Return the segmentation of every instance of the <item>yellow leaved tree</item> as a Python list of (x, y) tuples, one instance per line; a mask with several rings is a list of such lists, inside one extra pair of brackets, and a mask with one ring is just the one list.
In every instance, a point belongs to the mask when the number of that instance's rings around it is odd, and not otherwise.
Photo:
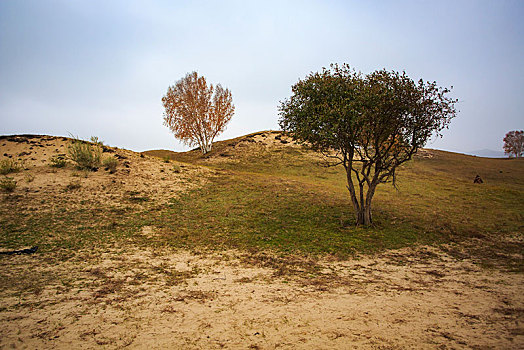
[(165, 109), (164, 116), (164, 125), (168, 127), (173, 133), (175, 137), (190, 146), (197, 145), (201, 150), (203, 154), (210, 152), (212, 147), (212, 142), (217, 135), (225, 130), (225, 126), (230, 120), (234, 113), (234, 107), (230, 90), (222, 87), (219, 83), (214, 87), (211, 83), (208, 87), (205, 77), (199, 77), (196, 72), (191, 72), (168, 88), (166, 95), (162, 99), (163, 105)]

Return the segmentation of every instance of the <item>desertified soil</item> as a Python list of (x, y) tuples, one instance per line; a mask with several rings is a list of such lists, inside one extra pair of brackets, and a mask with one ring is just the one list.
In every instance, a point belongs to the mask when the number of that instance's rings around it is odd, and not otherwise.
[(26, 276), (25, 284), (52, 275), (59, 281), (35, 292), (13, 295), (8, 287), (1, 292), (0, 335), (2, 348), (125, 348), (258, 348), (263, 349), (326, 348), (400, 349), (409, 348), (522, 348), (524, 342), (522, 276), (484, 270), (468, 261), (458, 261), (440, 250), (424, 247), (391, 251), (384, 255), (339, 262), (317, 261), (323, 272), (313, 280), (297, 272), (290, 276), (280, 274), (278, 268), (265, 266), (267, 262), (277, 258), (265, 255), (254, 255), (232, 251), (211, 254), (182, 251), (123, 249), (116, 247), (107, 252), (87, 251), (78, 252), (73, 259), (63, 262), (41, 256), (12, 256), (1, 260), (3, 277), (7, 279), (20, 275)]
[(9, 174), (17, 182), (19, 191), (24, 194), (23, 200), (33, 201), (34, 206), (40, 209), (55, 206), (57, 201), (68, 200), (73, 207), (80, 201), (89, 201), (95, 204), (100, 203), (122, 207), (122, 198), (134, 198), (136, 203), (143, 199), (153, 201), (158, 204), (162, 204), (181, 191), (189, 189), (196, 185), (190, 182), (194, 179), (205, 182), (205, 177), (201, 173), (207, 173), (207, 169), (179, 163), (177, 172), (172, 171), (173, 163), (168, 164), (158, 159), (144, 156), (128, 150), (108, 147), (103, 147), (103, 157), (112, 157), (117, 159), (118, 163), (117, 170), (112, 174), (100, 167), (97, 172), (76, 170), (70, 163), (66, 169), (50, 166), (52, 157), (62, 157), (67, 158), (67, 151), (72, 142), (70, 138), (62, 137), (31, 135), (20, 136), (2, 137), (0, 143), (1, 158), (16, 160), (21, 164), (25, 171)]
[[(340, 259), (331, 256), (285, 255), (269, 251), (222, 249), (186, 249), (163, 245), (138, 244), (133, 240), (120, 239), (106, 245), (85, 246), (79, 249), (38, 250), (35, 254), (0, 255), (0, 349), (87, 349), (96, 348), (119, 349), (210, 349), (221, 348), (244, 349), (462, 349), (524, 349), (524, 279), (522, 274), (501, 269), (484, 267), (475, 259), (460, 254), (460, 244), (421, 245)], [(51, 136), (15, 136), (0, 138), (1, 156), (23, 161), (24, 171), (7, 175), (17, 180), (16, 194), (3, 194), (3, 201), (19, 201), (25, 210), (52, 211), (58, 200), (70, 207), (103, 204), (129, 210), (153, 203), (160, 206), (195, 187), (202, 186), (215, 172), (212, 168), (179, 162), (171, 162), (121, 149), (106, 147), (104, 154), (118, 159), (118, 170), (112, 174), (103, 169), (86, 174), (75, 169), (71, 164), (59, 169), (48, 166), (52, 155), (65, 155), (71, 139)], [(163, 233), (163, 227), (142, 224), (137, 234), (146, 242)], [(513, 237), (522, 243), (522, 234)], [(15, 247), (0, 247), (5, 252)], [(50, 235), (49, 240), (61, 239)]]

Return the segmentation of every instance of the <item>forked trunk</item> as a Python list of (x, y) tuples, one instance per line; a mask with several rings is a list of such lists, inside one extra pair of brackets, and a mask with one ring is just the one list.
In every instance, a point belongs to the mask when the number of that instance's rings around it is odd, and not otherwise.
[(360, 208), (356, 209), (355, 207), (356, 219), (356, 225), (359, 226), (368, 226), (372, 224), (372, 218), (371, 207), (363, 207), (365, 208)]
[(354, 209), (355, 213), (356, 225), (359, 226), (368, 226), (372, 224), (372, 220), (371, 203), (376, 187), (376, 185), (372, 183), (372, 187), (368, 189), (367, 193), (364, 193), (366, 187), (362, 186), (358, 186), (359, 192), (358, 194), (356, 190), (349, 170), (347, 173), (347, 178), (348, 188)]
[(206, 154), (211, 151), (212, 147), (212, 143), (207, 144), (209, 145), (205, 145), (201, 146), (201, 150), (203, 154)]

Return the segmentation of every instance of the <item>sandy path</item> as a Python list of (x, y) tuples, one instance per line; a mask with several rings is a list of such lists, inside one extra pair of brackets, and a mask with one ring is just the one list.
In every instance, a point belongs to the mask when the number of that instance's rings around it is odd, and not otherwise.
[(466, 260), (458, 261), (435, 248), (403, 249), (377, 257), (341, 262), (318, 262), (319, 272), (313, 276), (308, 271), (283, 274), (278, 268), (265, 266), (264, 260), (238, 252), (198, 254), (181, 251), (123, 250), (116, 248), (107, 253), (81, 252), (72, 260), (64, 261), (39, 255), (2, 257), (0, 261), (4, 283), (0, 295), (0, 348), (122, 348), (143, 349), (190, 348), (198, 349), (219, 348), (292, 349), (361, 348), (365, 349), (428, 348), (524, 348), (522, 275), (483, 269)]

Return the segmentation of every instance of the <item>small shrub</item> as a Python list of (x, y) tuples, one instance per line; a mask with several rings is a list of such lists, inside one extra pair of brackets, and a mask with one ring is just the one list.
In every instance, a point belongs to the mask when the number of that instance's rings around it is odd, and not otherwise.
[(71, 173), (71, 176), (76, 177), (88, 178), (88, 170), (82, 170), (84, 171), (78, 172), (74, 171), (76, 172)]
[(173, 170), (175, 173), (179, 173), (181, 172), (181, 168), (180, 165), (176, 164), (173, 165)]
[(67, 163), (65, 157), (61, 155), (56, 155), (50, 158), (50, 166), (53, 167), (57, 168), (61, 168), (65, 167), (66, 163)]
[(100, 139), (96, 136), (91, 136), (90, 139), (91, 142), (96, 145), (100, 146), (104, 146), (104, 144), (102, 140), (98, 140)]
[(28, 173), (25, 175), (25, 179), (27, 183), (29, 183), (33, 181), (35, 177), (34, 175)]
[(116, 172), (116, 170), (118, 163), (117, 159), (111, 156), (110, 156), (106, 158), (105, 158), (102, 163), (105, 168), (105, 170), (107, 170), (112, 174)]
[(0, 182), (0, 188), (5, 192), (13, 192), (16, 187), (17, 183), (13, 178), (9, 177), (4, 177)]
[(68, 185), (67, 184), (65, 189), (68, 191), (76, 190), (80, 188), (81, 188), (81, 184), (80, 180), (73, 180), (75, 181), (71, 181)]
[(164, 164), (165, 163), (170, 163), (171, 160), (170, 159), (168, 156), (167, 156), (163, 157)]
[(2, 159), (0, 162), (0, 174), (5, 175), (11, 173), (19, 172), (22, 168), (22, 164), (13, 159)]
[(101, 161), (101, 155), (102, 151), (100, 145), (93, 145), (77, 138), (74, 138), (72, 143), (68, 147), (68, 154), (71, 160), (76, 163), (78, 168), (81, 169), (96, 171), (100, 165)]

